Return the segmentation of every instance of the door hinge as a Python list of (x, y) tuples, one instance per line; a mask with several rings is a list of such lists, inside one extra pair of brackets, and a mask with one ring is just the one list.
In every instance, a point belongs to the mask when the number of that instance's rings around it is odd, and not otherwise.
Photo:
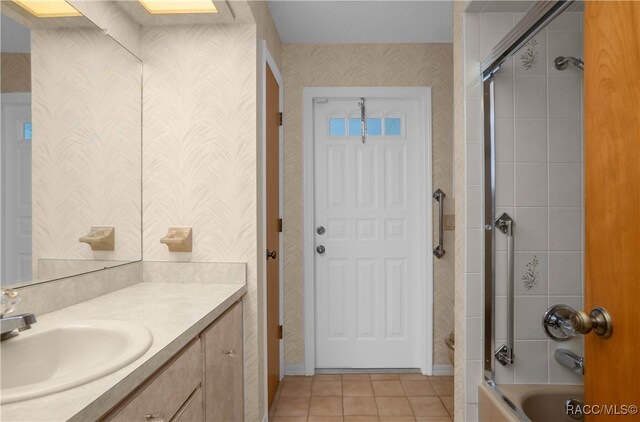
[(283, 325), (279, 325), (278, 328), (278, 339), (283, 339)]
[(283, 232), (283, 220), (281, 217), (278, 221), (278, 232)]
[(283, 124), (283, 114), (282, 112), (279, 112), (278, 116), (279, 115), (278, 119), (279, 123), (279, 126), (282, 126)]

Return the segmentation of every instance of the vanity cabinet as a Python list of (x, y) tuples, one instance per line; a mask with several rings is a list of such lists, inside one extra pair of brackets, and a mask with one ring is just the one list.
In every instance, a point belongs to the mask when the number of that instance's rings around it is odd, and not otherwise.
[(121, 422), (243, 422), (244, 407), (243, 402), (243, 354), (242, 301), (233, 305), (160, 369), (103, 418), (102, 421)]
[(241, 302), (231, 308), (202, 333), (201, 339), (205, 352), (204, 366), (205, 370), (205, 413), (207, 422), (226, 422), (235, 421), (239, 422), (243, 420), (243, 360), (242, 309)]

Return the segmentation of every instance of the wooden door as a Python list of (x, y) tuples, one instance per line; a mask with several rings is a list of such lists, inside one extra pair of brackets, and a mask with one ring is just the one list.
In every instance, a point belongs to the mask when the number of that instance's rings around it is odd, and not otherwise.
[[(585, 57), (585, 241), (585, 305), (587, 312), (598, 305), (610, 311), (613, 322), (613, 336), (605, 341), (592, 333), (585, 337), (585, 392), (587, 405), (640, 405), (640, 311), (638, 305), (640, 294), (640, 2), (628, 1), (594, 2), (585, 1), (584, 53)], [(604, 421), (616, 416), (590, 416), (591, 420)]]
[(266, 149), (265, 153), (266, 159), (266, 243), (268, 251), (275, 252), (274, 256), (267, 259), (266, 267), (267, 281), (267, 347), (268, 369), (268, 395), (269, 407), (272, 403), (280, 380), (280, 337), (279, 298), (280, 294), (279, 287), (279, 264), (281, 260), (279, 244), (279, 220), (280, 216), (279, 205), (279, 132), (280, 119), (279, 114), (279, 86), (269, 66), (266, 68)]

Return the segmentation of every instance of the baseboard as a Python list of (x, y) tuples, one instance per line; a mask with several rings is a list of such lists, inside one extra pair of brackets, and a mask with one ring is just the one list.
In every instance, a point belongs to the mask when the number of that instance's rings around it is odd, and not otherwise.
[(448, 364), (436, 364), (438, 365), (433, 365), (432, 372), (433, 376), (453, 376), (454, 374), (454, 369), (452, 365)]
[(288, 375), (305, 375), (305, 367), (304, 363), (297, 363), (295, 364), (285, 364), (284, 367), (284, 372), (285, 376)]

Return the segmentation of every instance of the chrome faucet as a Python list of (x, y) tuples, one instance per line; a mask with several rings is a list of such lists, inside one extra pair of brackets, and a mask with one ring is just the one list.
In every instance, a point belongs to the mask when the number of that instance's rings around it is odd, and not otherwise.
[(31, 325), (35, 323), (36, 319), (35, 315), (28, 313), (11, 316), (5, 316), (14, 311), (20, 300), (16, 291), (11, 289), (3, 289), (1, 293), (0, 329), (0, 340), (5, 340), (17, 336), (20, 332), (31, 328)]
[(584, 357), (579, 356), (573, 352), (569, 350), (561, 348), (555, 350), (554, 356), (557, 362), (566, 367), (572, 370), (577, 373), (584, 375)]

